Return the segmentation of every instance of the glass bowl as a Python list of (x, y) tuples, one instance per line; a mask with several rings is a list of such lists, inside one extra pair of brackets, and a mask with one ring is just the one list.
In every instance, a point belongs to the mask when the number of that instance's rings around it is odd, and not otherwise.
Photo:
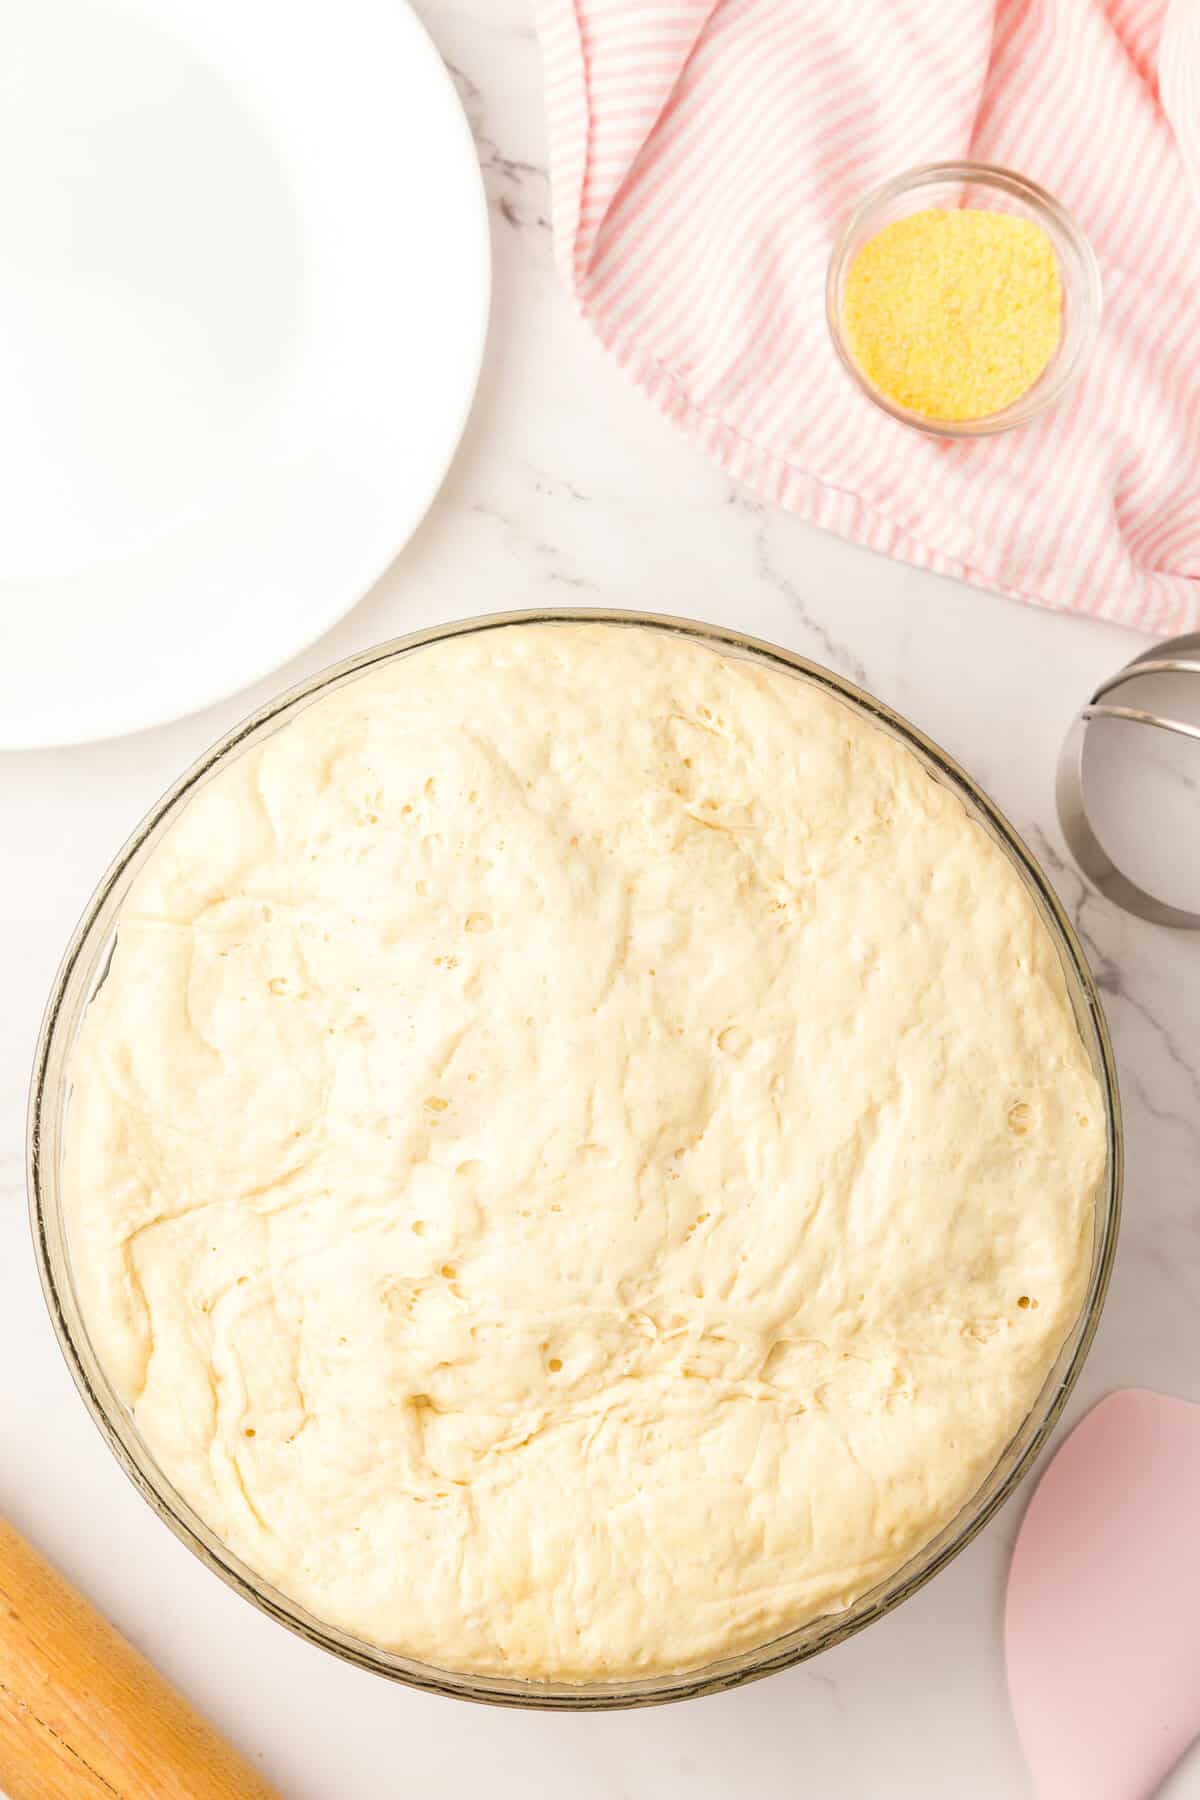
[[(1041, 868), (1004, 818), (957, 765), (908, 723), (840, 677), (788, 651), (723, 628), (671, 617), (620, 611), (571, 609), (493, 615), (441, 626), (386, 643), (328, 669), (267, 704), (204, 754), (152, 809), (104, 875), (73, 936), (56, 978), (39, 1038), (30, 1095), (28, 1166), (31, 1220), (41, 1281), (61, 1349), (88, 1408), (119, 1463), (159, 1517), (210, 1569), (258, 1608), (320, 1647), (362, 1667), (425, 1690), (483, 1702), (567, 1710), (594, 1710), (654, 1704), (720, 1691), (799, 1662), (847, 1638), (911, 1595), (971, 1540), (1020, 1481), (1050, 1434), (1093, 1338), (1112, 1265), (1118, 1228), (1122, 1163), (1120, 1111), (1114, 1064), (1097, 988), (1073, 931)], [(396, 658), (412, 656), (442, 639), (515, 625), (582, 622), (670, 633), (812, 684), (906, 745), (932, 778), (956, 793), (970, 815), (1004, 852), (1023, 881), (1056, 946), (1081, 1034), (1104, 1098), (1107, 1141), (1106, 1170), (1097, 1198), (1091, 1270), (1083, 1308), (1031, 1412), (969, 1504), (919, 1554), (846, 1611), (818, 1619), (755, 1649), (685, 1672), (612, 1682), (575, 1685), (466, 1674), (421, 1663), (355, 1638), (305, 1612), (233, 1555), (164, 1477), (101, 1367), (81, 1317), (62, 1207), (62, 1174), (70, 1055), (85, 1009), (108, 972), (119, 910), (139, 869), (194, 792), (251, 745), (274, 733), (314, 700)]]
[[(1098, 333), (1102, 308), (1101, 275), (1089, 241), (1065, 207), (1037, 184), (1012, 171), (986, 164), (965, 161), (923, 165), (892, 178), (868, 193), (849, 216), (834, 246), (827, 274), (826, 315), (834, 349), (856, 386), (888, 415), (924, 433), (943, 438), (975, 438), (1013, 429), (1041, 415), (1063, 395), (1085, 366)], [(930, 208), (956, 209), (976, 206), (1029, 219), (1043, 228), (1052, 243), (1059, 267), (1063, 298), (1062, 333), (1056, 350), (1034, 384), (1004, 409), (971, 420), (941, 420), (907, 409), (877, 388), (860, 367), (847, 341), (843, 324), (844, 298), (848, 272), (860, 248), (883, 227), (901, 217)]]

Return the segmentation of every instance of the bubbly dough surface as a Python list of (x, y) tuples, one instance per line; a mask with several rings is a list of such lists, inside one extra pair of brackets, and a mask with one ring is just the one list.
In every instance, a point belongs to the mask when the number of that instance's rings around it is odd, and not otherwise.
[(1102, 1108), (1050, 939), (1009, 862), (905, 748), (815, 688), (669, 634), (612, 625), (552, 624), (494, 629), (418, 651), (318, 701), (202, 787), (148, 862), (121, 914), (116, 955), (74, 1052), (66, 1199), (74, 1262), (92, 1340), (166, 1475), (237, 1554), (318, 1616), (380, 1645), (450, 1668), (548, 1679), (610, 1679), (697, 1666), (849, 1604), (932, 1538), (974, 1492), (1033, 1403), (1084, 1296), (1104, 1143)]

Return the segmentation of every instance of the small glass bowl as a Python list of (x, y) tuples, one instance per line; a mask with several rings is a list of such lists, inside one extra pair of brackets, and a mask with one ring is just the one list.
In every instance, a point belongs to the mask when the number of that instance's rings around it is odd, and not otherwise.
[[(1039, 416), (1057, 401), (1085, 366), (1098, 332), (1103, 304), (1099, 268), (1089, 240), (1064, 206), (1038, 185), (1015, 172), (991, 165), (966, 161), (922, 165), (892, 178), (869, 192), (851, 214), (834, 245), (827, 276), (825, 309), (835, 351), (857, 387), (891, 417), (928, 435), (946, 438), (974, 438), (1010, 430)], [(864, 373), (850, 349), (842, 323), (847, 275), (860, 248), (885, 226), (899, 218), (930, 208), (956, 209), (974, 206), (1027, 218), (1042, 227), (1052, 243), (1058, 261), (1063, 297), (1062, 334), (1055, 352), (1034, 384), (1004, 409), (969, 420), (940, 420), (908, 409), (882, 392)]]

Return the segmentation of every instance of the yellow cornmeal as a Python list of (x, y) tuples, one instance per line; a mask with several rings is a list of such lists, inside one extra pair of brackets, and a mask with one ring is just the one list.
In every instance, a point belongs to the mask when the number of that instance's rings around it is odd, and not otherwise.
[(850, 352), (867, 378), (887, 397), (928, 418), (957, 421), (980, 418), (1001, 410), (1029, 389), (1045, 368), (1060, 340), (1062, 301), (1057, 258), (1047, 233), (1030, 219), (975, 209), (929, 209), (894, 221), (870, 239), (856, 255), (847, 276), (842, 321)]

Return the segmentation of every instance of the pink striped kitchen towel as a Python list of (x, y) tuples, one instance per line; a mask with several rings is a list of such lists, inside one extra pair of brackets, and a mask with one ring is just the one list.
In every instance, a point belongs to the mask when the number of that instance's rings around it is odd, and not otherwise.
[[(536, 0), (546, 77), (557, 262), (582, 315), (642, 390), (735, 478), (812, 522), (879, 551), (1043, 605), (1073, 609), (1159, 633), (1200, 627), (1200, 205), (1189, 181), (1200, 171), (1200, 0), (1033, 0)], [(824, 276), (837, 226), (865, 189), (915, 163), (964, 157), (1013, 166), (1058, 194), (1092, 237), (1105, 281), (1105, 322), (1087, 374), (1052, 414), (1015, 433), (972, 442), (929, 440), (888, 419), (856, 392), (833, 357), (824, 319)]]

